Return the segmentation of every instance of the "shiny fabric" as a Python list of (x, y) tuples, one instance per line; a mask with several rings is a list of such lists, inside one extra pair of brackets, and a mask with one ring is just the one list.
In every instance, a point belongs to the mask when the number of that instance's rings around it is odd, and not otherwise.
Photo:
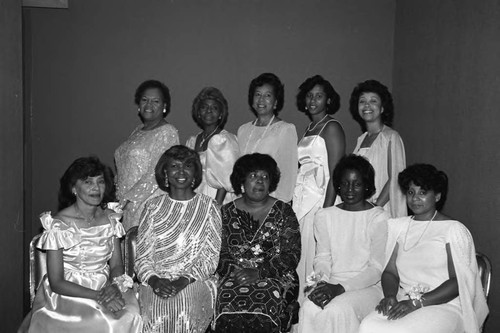
[[(227, 192), (223, 203), (228, 203), (236, 198), (229, 178), (232, 172), (234, 164), (239, 156), (239, 148), (236, 136), (223, 129), (220, 133), (215, 135), (209, 140), (206, 151), (198, 152), (199, 154), (203, 169), (203, 178), (201, 183), (196, 190), (197, 193), (201, 193), (215, 199), (216, 195), (218, 189), (225, 189)], [(188, 148), (195, 149), (196, 139), (199, 134), (189, 138), (186, 144)]]
[[(219, 264), (217, 272), (221, 279), (217, 301), (216, 316), (216, 332), (280, 332), (290, 326), (291, 318), (288, 306), (296, 301), (298, 292), (298, 281), (295, 271), (300, 255), (300, 241), (299, 226), (292, 208), (287, 204), (279, 200), (274, 203), (262, 224), (254, 220), (249, 213), (237, 208), (234, 201), (222, 207), (223, 227), (223, 238)], [(260, 279), (255, 283), (250, 285), (236, 286), (232, 274), (236, 267), (251, 267), (258, 268)]]
[[(74, 222), (67, 222), (57, 219), (53, 219), (49, 212), (41, 215), (41, 220), (44, 231), (36, 246), (43, 250), (54, 250), (63, 249), (64, 279), (69, 281), (94, 290), (99, 290), (108, 282), (109, 274), (108, 262), (112, 255), (114, 248), (114, 239), (125, 234), (124, 228), (118, 220), (121, 216), (117, 214), (111, 214), (109, 224), (84, 228), (78, 228)], [(95, 301), (90, 299), (60, 295), (52, 291), (47, 276), (45, 276), (36, 295), (31, 312), (28, 316), (30, 323), (28, 332), (38, 333), (43, 332), (130, 332), (140, 332), (142, 327), (142, 320), (140, 316), (138, 302), (132, 289), (122, 295), (126, 302), (125, 308), (120, 312), (113, 314)]]
[(275, 159), (281, 172), (281, 177), (276, 190), (269, 195), (288, 203), (292, 200), (293, 193), (297, 177), (298, 157), (296, 144), (298, 140), (295, 125), (283, 121), (279, 121), (273, 124), (272, 123), (266, 131), (266, 126), (261, 127), (253, 125), (253, 122), (246, 123), (239, 127), (237, 135), (241, 156), (255, 152), (269, 155)]
[(419, 284), (433, 290), (449, 278), (446, 244), (449, 244), (456, 273), (459, 291), (459, 296), (447, 303), (425, 307), (416, 310), (404, 317), (397, 320), (389, 320), (385, 317), (375, 312), (369, 315), (362, 323), (360, 333), (394, 333), (398, 332), (409, 333), (478, 333), (488, 313), (488, 310), (477, 268), (474, 245), (471, 234), (464, 225), (457, 221), (450, 220), (442, 221), (415, 221), (408, 217), (389, 220), (388, 239), (386, 251), (387, 262), (397, 242), (399, 246), (396, 264), (400, 278), (401, 289), (397, 296), (398, 300), (409, 299), (404, 293), (412, 286)]
[(375, 183), (376, 191), (370, 201), (375, 202), (389, 178), (388, 158), (390, 152), (391, 162), (391, 180), (389, 186), (389, 200), (384, 207), (391, 215), (392, 218), (407, 216), (407, 209), (405, 196), (400, 189), (398, 183), (398, 174), (406, 168), (406, 160), (404, 146), (403, 142), (398, 132), (389, 127), (384, 125), (382, 130), (374, 141), (370, 147), (360, 148), (363, 141), (367, 134), (367, 132), (358, 137), (357, 144), (353, 152), (355, 154), (363, 156), (369, 160), (375, 170)]
[[(141, 308), (144, 321), (144, 332), (173, 333), (185, 333), (205, 332), (213, 316), (217, 280), (213, 275), (218, 263), (221, 240), (221, 220), (220, 213), (214, 200), (202, 194), (197, 194), (190, 200), (180, 201), (170, 198), (168, 194), (164, 193), (147, 201), (142, 215), (137, 238), (137, 248), (136, 271), (139, 279), (143, 284), (139, 290)], [(175, 279), (181, 276), (194, 278), (196, 282), (190, 284), (173, 298), (162, 298), (153, 293), (152, 289), (146, 282), (154, 275), (162, 278)]]
[(383, 208), (376, 206), (370, 209), (362, 211), (349, 211), (333, 206), (319, 210), (315, 217), (314, 228), (314, 233), (317, 240), (317, 251), (314, 263), (314, 272), (323, 277), (320, 279), (333, 284), (341, 284), (346, 292), (335, 298), (323, 309), (306, 299), (300, 311), (299, 333), (328, 332), (357, 333), (360, 322), (367, 314), (371, 312), (382, 297), (381, 287), (375, 285), (380, 281), (385, 257), (385, 248), (387, 237), (387, 222), (389, 215)]
[(131, 227), (138, 225), (140, 216), (144, 203), (158, 188), (155, 178), (154, 171), (156, 165), (161, 155), (171, 146), (179, 144), (179, 139), (177, 129), (170, 124), (166, 124), (152, 130), (144, 131), (142, 124), (136, 127), (128, 139), (117, 148), (114, 155), (117, 172), (116, 180), (117, 188), (117, 196), (119, 200), (129, 200), (130, 202), (126, 205), (122, 222), (126, 231)]

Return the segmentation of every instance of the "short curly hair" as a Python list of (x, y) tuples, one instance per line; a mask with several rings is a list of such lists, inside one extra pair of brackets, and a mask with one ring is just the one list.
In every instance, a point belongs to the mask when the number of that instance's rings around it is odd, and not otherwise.
[(155, 170), (155, 178), (159, 188), (166, 192), (170, 192), (169, 187), (165, 185), (167, 165), (169, 162), (169, 160), (175, 160), (183, 162), (189, 161), (193, 162), (195, 167), (193, 190), (197, 188), (202, 181), (203, 173), (202, 167), (199, 156), (197, 152), (183, 145), (175, 145), (170, 148), (163, 153), (159, 159), (156, 165)]
[(362, 94), (370, 92), (375, 93), (380, 97), (381, 101), (381, 105), (383, 108), (383, 112), (381, 116), (382, 123), (388, 126), (392, 126), (394, 111), (393, 99), (391, 94), (386, 86), (376, 80), (368, 80), (358, 84), (353, 90), (351, 94), (349, 105), (349, 109), (352, 116), (360, 125), (363, 132), (366, 131), (366, 125), (364, 121), (359, 114), (359, 100)]
[(276, 189), (280, 179), (280, 171), (275, 160), (270, 155), (257, 153), (243, 155), (235, 162), (232, 173), (230, 176), (230, 180), (234, 191), (236, 195), (242, 195), (242, 186), (250, 173), (260, 170), (265, 171), (269, 174), (270, 179), (269, 192), (274, 192)]
[(274, 110), (274, 114), (277, 115), (282, 109), (284, 105), (284, 86), (280, 80), (275, 74), (271, 73), (263, 73), (257, 77), (252, 80), (249, 87), (248, 99), (248, 103), (253, 113), (256, 114), (256, 110), (254, 110), (253, 105), (253, 100), (256, 89), (266, 84), (270, 85), (273, 89), (274, 94), (277, 102), (276, 107)]
[(368, 199), (376, 192), (375, 181), (375, 171), (373, 167), (367, 159), (361, 156), (353, 154), (350, 154), (340, 159), (335, 168), (332, 176), (332, 180), (334, 188), (338, 190), (340, 187), (342, 177), (346, 170), (355, 170), (362, 176), (363, 182), (365, 188), (364, 195), (364, 199)]
[(196, 124), (203, 130), (203, 125), (198, 116), (199, 110), (203, 101), (207, 100), (213, 100), (219, 104), (221, 112), (221, 118), (218, 123), (218, 128), (223, 129), (227, 121), (228, 115), (228, 103), (226, 99), (220, 90), (214, 87), (204, 87), (196, 97), (193, 102), (192, 109), (192, 117)]
[(105, 183), (105, 189), (101, 205), (101, 207), (105, 207), (108, 202), (112, 202), (116, 200), (115, 194), (114, 175), (112, 169), (103, 163), (95, 156), (77, 158), (68, 168), (60, 179), (60, 186), (58, 194), (58, 209), (61, 210), (71, 205), (76, 202), (76, 197), (73, 193), (73, 188), (78, 180), (84, 180), (90, 177), (103, 176)]
[(335, 114), (340, 108), (340, 97), (333, 87), (330, 82), (319, 75), (315, 75), (305, 80), (299, 87), (299, 92), (296, 98), (296, 103), (298, 110), (307, 114), (309, 113), (306, 107), (306, 97), (309, 92), (317, 85), (322, 87), (327, 97), (330, 101), (326, 106), (326, 114)]
[(134, 97), (134, 103), (138, 106), (140, 105), (140, 101), (144, 94), (147, 89), (155, 88), (160, 90), (163, 97), (163, 101), (165, 104), (165, 111), (167, 112), (162, 113), (164, 118), (170, 113), (171, 99), (170, 92), (167, 86), (163, 83), (157, 80), (146, 80), (139, 85), (136, 90)]
[(419, 163), (418, 164), (414, 164), (408, 167), (398, 175), (398, 183), (403, 193), (406, 193), (409, 189), (411, 181), (415, 185), (427, 191), (432, 190), (435, 194), (441, 193), (441, 198), (436, 204), (436, 210), (441, 210), (445, 203), (447, 198), (448, 188), (448, 178), (445, 172), (438, 170), (434, 165)]

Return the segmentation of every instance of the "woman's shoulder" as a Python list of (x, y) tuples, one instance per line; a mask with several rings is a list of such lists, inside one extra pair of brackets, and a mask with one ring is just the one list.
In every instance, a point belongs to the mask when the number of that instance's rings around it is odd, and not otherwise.
[(178, 131), (176, 127), (169, 123), (166, 123), (154, 129), (153, 132), (160, 133), (161, 133), (164, 135), (174, 136), (178, 136)]
[(75, 226), (68, 218), (65, 217), (64, 209), (60, 211), (53, 216), (52, 215), (51, 211), (47, 211), (40, 214), (40, 220), (43, 228), (47, 231), (56, 230), (54, 229), (61, 230), (66, 230)]
[(227, 131), (223, 129), (221, 132), (215, 135), (211, 138), (209, 142), (209, 146), (212, 145), (220, 145), (228, 142), (231, 143), (235, 143), (237, 146), (237, 136), (234, 134)]
[(401, 137), (397, 131), (390, 127), (386, 125), (385, 124), (380, 134), (384, 138), (390, 139), (397, 138), (401, 139)]
[(50, 212), (45, 212), (40, 215), (40, 220), (44, 230), (36, 245), (39, 248), (46, 250), (57, 250), (63, 248), (65, 249), (70, 248), (79, 243), (81, 240), (80, 234), (74, 223), (68, 221), (58, 212), (53, 218)]

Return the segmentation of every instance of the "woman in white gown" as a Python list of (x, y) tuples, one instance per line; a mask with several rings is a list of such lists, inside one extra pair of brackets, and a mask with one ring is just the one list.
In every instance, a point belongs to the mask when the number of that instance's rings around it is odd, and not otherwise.
[(304, 291), (306, 277), (313, 271), (313, 264), (316, 243), (314, 239), (313, 226), (314, 216), (319, 209), (332, 206), (335, 201), (336, 193), (330, 177), (337, 163), (345, 154), (345, 135), (341, 124), (331, 116), (340, 109), (340, 97), (329, 82), (319, 75), (309, 78), (300, 85), (297, 97), (297, 106), (300, 111), (305, 113), (311, 120), (302, 138), (298, 144), (298, 157), (300, 166), (294, 191), (293, 200), (293, 208), (300, 223), (302, 247), (300, 264), (297, 269), (300, 283), (299, 303), (303, 303)]
[(375, 80), (368, 80), (357, 85), (352, 92), (350, 100), (350, 111), (353, 117), (360, 125), (364, 133), (359, 137), (353, 153), (366, 157), (375, 169), (375, 180), (376, 192), (370, 200), (374, 204), (384, 207), (394, 218), (408, 215), (404, 196), (397, 183), (397, 176), (406, 166), (405, 152), (403, 142), (398, 132), (391, 128), (394, 111), (392, 96), (386, 86)]
[(446, 200), (448, 181), (446, 174), (427, 164), (416, 164), (405, 169), (399, 176), (399, 183), (406, 196), (407, 204), (415, 215), (396, 219), (389, 220), (388, 227), (387, 258), (388, 262), (382, 276), (383, 297), (375, 311), (364, 319), (360, 328), (361, 333), (478, 333), (489, 311), (479, 278), (474, 245), (471, 234), (463, 224), (446, 216), (439, 212)]
[(282, 110), (284, 103), (284, 87), (280, 80), (275, 74), (269, 73), (263, 73), (251, 81), (248, 96), (248, 103), (252, 111), (257, 117), (254, 121), (244, 124), (239, 127), (237, 135), (241, 156), (257, 152), (263, 154), (268, 154), (277, 162), (281, 175), (281, 179), (276, 190), (270, 195), (287, 203), (291, 202), (296, 181), (298, 161), (297, 156), (297, 135), (295, 125), (284, 121), (278, 117), (278, 113)]
[(202, 193), (216, 200), (219, 205), (229, 202), (236, 198), (232, 189), (229, 177), (232, 171), (234, 163), (239, 156), (239, 148), (236, 136), (224, 129), (228, 116), (228, 102), (218, 88), (210, 87), (206, 87), (198, 94), (193, 103), (192, 110), (192, 118), (203, 131), (196, 135), (190, 137), (187, 142), (186, 146), (198, 152), (203, 169), (203, 179), (200, 185), (196, 190), (197, 193)]

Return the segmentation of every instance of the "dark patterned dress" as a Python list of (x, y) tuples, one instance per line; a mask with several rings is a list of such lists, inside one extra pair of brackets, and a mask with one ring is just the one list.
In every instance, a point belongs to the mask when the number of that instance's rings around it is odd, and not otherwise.
[[(291, 323), (291, 307), (296, 301), (298, 294), (298, 278), (296, 270), (300, 256), (300, 238), (299, 225), (294, 212), (289, 205), (277, 199), (271, 208), (263, 223), (259, 227), (259, 221), (253, 220), (249, 213), (237, 208), (234, 201), (223, 206), (222, 211), (223, 228), (221, 252), (217, 271), (221, 280), (219, 286), (216, 308), (216, 321), (215, 326), (216, 332), (281, 332), (287, 330)], [(255, 284), (236, 286), (232, 274), (235, 268), (253, 267), (259, 270), (260, 279)]]

